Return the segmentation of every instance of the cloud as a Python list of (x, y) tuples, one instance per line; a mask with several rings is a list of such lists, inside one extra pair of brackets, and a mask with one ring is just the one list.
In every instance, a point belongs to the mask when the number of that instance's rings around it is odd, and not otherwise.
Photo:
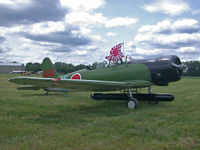
[(118, 34), (114, 32), (108, 32), (106, 35), (106, 36), (111, 37), (116, 36)]
[(155, 25), (145, 25), (139, 28), (139, 33), (161, 33), (165, 34), (163, 33), (169, 34), (167, 33), (171, 32), (171, 24), (170, 20), (166, 20), (159, 22)]
[(86, 45), (90, 43), (91, 41), (92, 40), (87, 37), (81, 36), (82, 35), (78, 36), (73, 36), (70, 31), (61, 31), (57, 32), (53, 32), (44, 34), (36, 34), (38, 35), (30, 34), (27, 33), (23, 36), (26, 37), (28, 39), (35, 41), (47, 42), (54, 43), (59, 43), (65, 45), (75, 46), (82, 45)]
[(199, 31), (200, 29), (200, 25), (198, 21), (194, 19), (182, 19), (184, 20), (177, 21), (172, 24), (172, 28), (176, 31), (180, 33), (195, 33)]
[(199, 31), (200, 29), (200, 25), (198, 21), (194, 19), (184, 19), (176, 21), (173, 23), (169, 20), (164, 20), (160, 22), (159, 22), (155, 25), (145, 25), (139, 28), (139, 32), (142, 33), (156, 33), (169, 34), (173, 32), (174, 33), (195, 33)]
[(130, 26), (136, 23), (137, 23), (138, 19), (134, 18), (126, 17), (120, 17), (110, 18), (105, 16), (101, 13), (95, 13), (94, 10), (105, 5), (105, 1), (103, 0), (60, 0), (62, 6), (66, 7), (70, 10), (69, 13), (66, 14), (65, 18), (65, 22), (68, 24), (78, 24), (81, 26), (88, 27), (95, 26), (100, 27), (98, 26), (103, 26), (107, 28), (115, 27)]
[(5, 52), (9, 52), (11, 50), (8, 46), (2, 45), (0, 45), (0, 53), (3, 53), (1, 54), (2, 56)]
[(87, 12), (81, 11), (83, 12), (78, 11), (80, 12), (72, 12), (68, 14), (67, 14), (65, 19), (67, 23), (74, 24), (83, 24), (84, 26), (95, 25), (100, 25), (104, 24), (107, 20), (106, 16), (105, 18), (101, 13), (96, 13), (92, 14)]
[(6, 38), (2, 36), (0, 36), (0, 43), (2, 43), (6, 41)]
[(43, 21), (54, 21), (61, 20), (65, 15), (67, 11), (67, 9), (60, 6), (60, 4), (58, 0), (53, 0), (55, 1), (49, 0), (26, 0), (28, 1), (23, 0), (19, 0), (15, 1), (7, 0), (6, 3), (1, 2), (0, 5), (0, 11), (1, 9), (0, 17), (1, 23), (0, 21), (0, 26), (11, 26), (19, 24), (30, 24)]
[[(56, 1), (48, 0), (4, 0), (0, 2), (0, 7), (1, 11), (0, 16), (1, 21), (0, 24), (0, 44), (1, 54), (0, 58), (4, 57), (5, 58), (14, 59), (19, 62), (36, 61), (40, 62), (45, 57), (51, 57), (53, 61), (68, 61), (72, 63), (89, 63), (105, 59), (105, 52), (112, 47), (112, 43), (114, 39), (110, 38), (111, 37), (116, 36), (121, 27), (130, 27), (134, 25), (138, 22), (137, 18), (130, 17), (131, 13), (126, 16), (114, 16), (105, 15), (102, 8), (106, 4), (106, 0), (54, 0)], [(174, 24), (170, 22), (165, 24), (165, 28), (162, 22), (158, 31), (159, 34), (166, 34), (174, 31), (167, 26)], [(177, 34), (185, 33), (186, 29), (181, 28), (179, 27)], [(137, 49), (137, 55), (139, 56), (142, 49), (134, 48)], [(124, 31), (124, 34), (118, 38), (122, 38), (126, 34)], [(142, 51), (146, 54), (146, 48)], [(159, 49), (154, 51), (154, 53), (161, 50)], [(125, 39), (129, 39), (128, 35)], [(107, 41), (107, 38), (112, 41)], [(179, 52), (183, 51), (181, 48)], [(108, 10), (113, 12), (112, 9)], [(187, 47), (191, 47), (189, 44)], [(109, 29), (114, 28), (116, 29)]]
[[(5, 58), (21, 62), (34, 61), (39, 61), (48, 56), (53, 58), (53, 60), (60, 59), (64, 61), (66, 57), (72, 62), (75, 56), (87, 57), (86, 51), (87, 53), (89, 51), (94, 53), (98, 44), (102, 43), (105, 40), (99, 35), (93, 33), (90, 27), (86, 25), (88, 20), (84, 20), (83, 23), (74, 23), (73, 21), (69, 22), (65, 21), (65, 16), (71, 13), (74, 13), (71, 8), (60, 5), (58, 0), (54, 1), (46, 0), (41, 1), (39, 0), (7, 0), (0, 3), (0, 8), (3, 8), (4, 12), (0, 14), (0, 19), (4, 20), (0, 24), (0, 43), (4, 43), (0, 45), (1, 59), (4, 57)], [(83, 10), (88, 12), (88, 14), (93, 17), (91, 20), (92, 22), (95, 16), (98, 20), (98, 14), (100, 18), (102, 14), (93, 12), (91, 12), (97, 8), (97, 6), (91, 7), (87, 4), (85, 4), (85, 8)], [(91, 13), (97, 15), (92, 16)], [(79, 18), (81, 16), (74, 16)], [(92, 60), (90, 59), (86, 58), (86, 60)], [(93, 23), (96, 25), (97, 23)]]
[(114, 27), (125, 26), (129, 26), (134, 24), (137, 23), (138, 20), (136, 18), (122, 17), (117, 17), (115, 18), (110, 19), (106, 22), (105, 23), (105, 27)]
[(87, 55), (89, 53), (85, 50), (81, 50), (83, 51), (78, 50), (73, 53), (73, 54), (81, 56)]
[(72, 51), (74, 49), (70, 46), (64, 45), (59, 45), (61, 46), (57, 46), (55, 47), (49, 46), (49, 51), (56, 53), (68, 53)]
[(67, 23), (72, 24), (80, 24), (86, 26), (94, 25), (99, 26), (103, 26), (107, 28), (118, 27), (130, 26), (133, 25), (138, 22), (138, 19), (134, 18), (126, 17), (121, 17), (109, 18), (102, 15), (104, 14), (98, 13), (90, 13), (82, 11), (83, 12), (78, 11), (80, 12), (72, 12), (67, 14), (65, 19)]
[(60, 0), (61, 5), (68, 8), (72, 11), (91, 11), (96, 9), (104, 5), (105, 3), (105, 1), (103, 0)]
[(157, 0), (157, 1), (151, 4), (144, 5), (143, 8), (144, 9), (148, 12), (153, 13), (157, 12), (161, 12), (165, 14), (174, 15), (178, 15), (188, 11), (191, 9), (189, 5), (186, 3), (182, 1), (175, 1), (169, 0), (159, 1)]
[(151, 55), (157, 55), (174, 54), (181, 55), (179, 56), (185, 57), (185, 55), (189, 55), (186, 57), (192, 59), (197, 57), (197, 55), (200, 55), (200, 26), (198, 21), (193, 19), (183, 19), (181, 20), (175, 21), (173, 22), (168, 20), (164, 20), (154, 25), (147, 25), (143, 26), (138, 30), (138, 34), (135, 36), (134, 41), (130, 42), (129, 44), (129, 48), (132, 47), (135, 49), (135, 53), (138, 54), (145, 56), (146, 54)]

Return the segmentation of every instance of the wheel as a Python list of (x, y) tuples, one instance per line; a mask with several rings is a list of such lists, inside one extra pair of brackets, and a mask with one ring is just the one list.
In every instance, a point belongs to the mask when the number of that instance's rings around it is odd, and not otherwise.
[(138, 103), (137, 99), (130, 99), (132, 100), (128, 100), (126, 106), (128, 107), (126, 108), (132, 109), (137, 108), (139, 105), (139, 101)]
[(149, 100), (149, 102), (148, 100), (149, 104), (158, 104), (159, 101), (157, 100)]
[(135, 101), (131, 100), (129, 100), (126, 105), (127, 105), (127, 108), (132, 109), (136, 108), (136, 104)]

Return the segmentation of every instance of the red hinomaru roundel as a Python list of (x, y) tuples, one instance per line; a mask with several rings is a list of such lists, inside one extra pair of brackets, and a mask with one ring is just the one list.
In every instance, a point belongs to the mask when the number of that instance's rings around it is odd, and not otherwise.
[(76, 73), (72, 75), (71, 78), (72, 79), (80, 80), (81, 79), (81, 75), (78, 73)]

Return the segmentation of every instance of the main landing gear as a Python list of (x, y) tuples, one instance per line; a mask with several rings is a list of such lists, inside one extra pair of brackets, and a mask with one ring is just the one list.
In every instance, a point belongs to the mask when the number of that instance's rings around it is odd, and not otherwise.
[(133, 91), (131, 91), (131, 89), (126, 90), (125, 89), (123, 93), (95, 93), (90, 97), (94, 100), (119, 100), (126, 101), (126, 104), (127, 108), (131, 109), (135, 109), (135, 108), (139, 107), (139, 101), (146, 101), (150, 103), (151, 104), (156, 104), (160, 101), (173, 101), (174, 97), (172, 94), (156, 94), (152, 93), (152, 90), (150, 86), (148, 89), (148, 93), (141, 93), (141, 90), (136, 89)]
[(132, 109), (139, 107), (139, 101), (135, 98), (134, 98), (130, 89), (129, 90), (129, 98), (126, 104), (127, 108)]
[[(149, 99), (148, 102), (150, 104), (158, 104), (159, 101), (156, 99)], [(151, 94), (152, 94), (152, 89), (151, 85), (148, 89), (148, 93)]]

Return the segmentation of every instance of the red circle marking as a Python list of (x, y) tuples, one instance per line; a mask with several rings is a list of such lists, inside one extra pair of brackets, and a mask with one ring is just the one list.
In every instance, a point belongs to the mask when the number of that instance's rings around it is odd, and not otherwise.
[(117, 54), (119, 53), (117, 48), (114, 48), (113, 51), (113, 55), (115, 56), (119, 55)]
[(81, 78), (80, 74), (79, 73), (75, 73), (77, 74), (72, 75), (71, 79), (75, 79), (80, 80)]

